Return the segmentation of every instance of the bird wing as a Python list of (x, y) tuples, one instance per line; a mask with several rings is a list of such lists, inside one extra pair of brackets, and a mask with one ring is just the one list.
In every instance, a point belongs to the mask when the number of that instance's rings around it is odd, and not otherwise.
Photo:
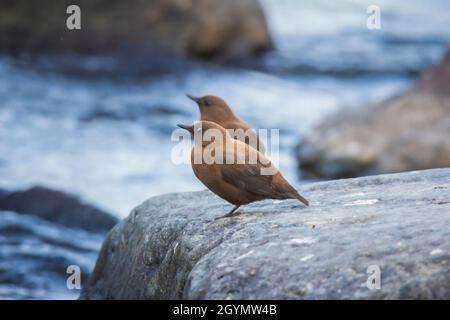
[[(233, 159), (237, 151), (245, 153), (245, 163), (224, 164), (220, 166), (222, 177), (224, 181), (234, 186), (240, 190), (262, 197), (276, 199), (283, 199), (297, 195), (296, 190), (292, 187), (287, 182), (269, 160), (264, 155), (248, 145), (240, 141), (234, 140), (234, 142), (230, 147), (228, 144), (224, 155), (226, 159), (229, 156)], [(274, 170), (273, 175), (266, 174), (264, 176), (261, 171), (264, 168)], [(252, 159), (257, 159), (256, 163), (250, 163)]]
[(272, 188), (272, 175), (261, 175), (260, 170), (262, 166), (257, 164), (229, 164), (221, 166), (221, 171), (223, 179), (228, 183), (235, 186), (239, 189), (256, 195), (269, 197), (277, 194), (277, 191)]
[[(277, 192), (272, 186), (273, 175), (261, 175), (261, 169), (271, 167), (272, 163), (262, 154), (248, 145), (240, 141), (234, 140), (234, 143), (231, 148), (226, 148), (225, 153), (226, 158), (229, 154), (234, 160), (235, 153), (238, 151), (245, 153), (245, 163), (241, 164), (237, 163), (233, 164), (226, 164), (221, 166), (221, 171), (223, 180), (243, 191), (246, 191), (255, 195), (269, 197), (274, 196)], [(257, 159), (255, 163), (251, 163), (251, 159)]]

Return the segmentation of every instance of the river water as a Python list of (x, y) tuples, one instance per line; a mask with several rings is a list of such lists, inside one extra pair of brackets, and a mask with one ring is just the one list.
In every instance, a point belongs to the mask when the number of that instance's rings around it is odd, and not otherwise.
[[(168, 192), (200, 190), (202, 186), (195, 178), (189, 165), (175, 165), (171, 160), (171, 151), (175, 144), (170, 137), (177, 123), (189, 123), (199, 118), (197, 107), (185, 97), (185, 93), (196, 95), (213, 94), (223, 97), (235, 110), (237, 114), (256, 128), (280, 128), (280, 169), (293, 184), (301, 184), (303, 180), (297, 169), (294, 148), (304, 134), (320, 119), (344, 108), (363, 108), (398, 93), (412, 83), (420, 71), (439, 60), (450, 42), (450, 3), (446, 0), (414, 1), (376, 1), (381, 9), (381, 30), (369, 30), (366, 25), (368, 1), (330, 1), (264, 0), (263, 4), (276, 48), (253, 68), (221, 67), (198, 63), (188, 68), (146, 77), (82, 77), (55, 72), (39, 71), (46, 68), (25, 66), (6, 56), (0, 56), (0, 188), (17, 189), (39, 184), (76, 194), (82, 198), (121, 217), (126, 216), (132, 208), (151, 196)], [(0, 214), (0, 298), (73, 298), (79, 293), (65, 290), (65, 266), (77, 262), (86, 272), (92, 268), (102, 237), (77, 230), (68, 231), (57, 225), (9, 212)], [(75, 246), (68, 246), (64, 241), (64, 232), (72, 232), (74, 239), (81, 241)], [(91, 58), (84, 61), (87, 66), (96, 69), (98, 60)]]

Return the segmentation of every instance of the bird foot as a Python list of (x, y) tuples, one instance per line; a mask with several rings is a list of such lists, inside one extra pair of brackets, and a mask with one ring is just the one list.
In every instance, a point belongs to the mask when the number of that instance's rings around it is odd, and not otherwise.
[(243, 213), (239, 211), (235, 211), (237, 212), (228, 213), (222, 216), (217, 217), (213, 220), (217, 220), (225, 218), (229, 218)]

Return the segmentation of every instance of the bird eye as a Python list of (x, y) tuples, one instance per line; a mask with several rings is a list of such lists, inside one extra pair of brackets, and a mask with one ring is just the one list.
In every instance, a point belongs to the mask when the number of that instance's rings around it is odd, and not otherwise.
[(209, 107), (210, 105), (211, 107), (211, 102), (209, 100), (205, 99), (204, 102), (205, 106)]

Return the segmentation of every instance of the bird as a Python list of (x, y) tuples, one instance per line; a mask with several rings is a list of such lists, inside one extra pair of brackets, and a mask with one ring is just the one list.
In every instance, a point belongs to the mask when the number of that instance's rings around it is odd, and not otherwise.
[[(266, 199), (296, 199), (309, 207), (309, 202), (293, 187), (286, 180), (281, 173), (264, 154), (241, 141), (235, 139), (219, 124), (209, 121), (199, 121), (191, 125), (178, 124), (179, 127), (188, 131), (195, 140), (191, 151), (191, 166), (196, 177), (211, 191), (234, 206), (228, 213), (215, 219), (233, 216), (236, 211), (240, 206)], [(206, 137), (205, 133), (213, 129), (219, 134), (213, 135), (214, 139)], [(264, 169), (272, 174), (262, 174)], [(210, 155), (212, 159), (205, 159), (205, 155)], [(246, 161), (238, 162), (240, 156)], [(196, 152), (200, 159), (196, 158)], [(226, 159), (232, 159), (231, 163)]]
[(233, 111), (223, 99), (219, 97), (211, 95), (200, 97), (196, 97), (186, 93), (187, 97), (197, 103), (200, 111), (200, 121), (209, 121), (217, 123), (226, 129), (236, 130), (241, 129), (246, 133), (246, 136), (240, 136), (236, 134), (232, 136), (248, 144), (263, 153), (265, 152), (265, 146), (259, 138), (254, 129), (253, 129), (244, 121), (235, 115)]

